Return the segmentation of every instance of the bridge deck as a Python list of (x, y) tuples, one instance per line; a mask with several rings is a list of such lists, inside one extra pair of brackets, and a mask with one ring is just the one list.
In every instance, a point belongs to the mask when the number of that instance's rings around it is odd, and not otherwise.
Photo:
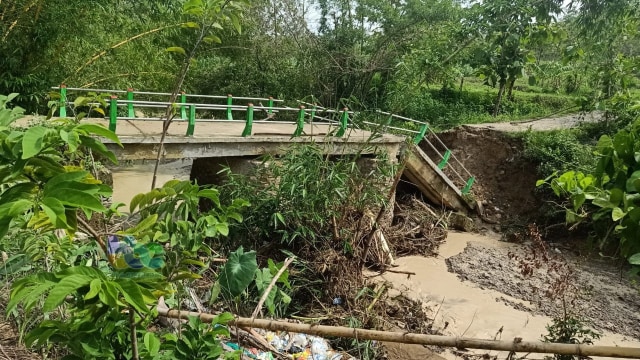
[[(200, 121), (196, 122), (194, 135), (187, 137), (186, 132), (188, 124), (186, 120), (174, 120), (169, 129), (167, 136), (173, 142), (200, 142), (200, 138), (208, 141), (221, 142), (227, 139), (238, 141), (243, 138), (242, 133), (245, 127), (245, 121), (214, 120)], [(123, 143), (136, 142), (157, 142), (162, 132), (162, 122), (145, 120), (118, 120), (116, 131)], [(251, 136), (260, 138), (269, 137), (284, 137), (291, 138), (297, 126), (291, 123), (265, 122), (253, 122)], [(317, 123), (313, 124), (304, 124), (302, 138), (315, 137), (324, 137), (336, 131), (337, 127), (330, 124)], [(343, 141), (361, 143), (366, 142), (374, 134), (369, 131), (348, 128)], [(389, 142), (393, 143), (405, 141), (401, 137), (385, 134), (376, 140), (376, 142)], [(104, 119), (91, 118), (82, 121), (99, 124), (108, 127), (108, 121)]]

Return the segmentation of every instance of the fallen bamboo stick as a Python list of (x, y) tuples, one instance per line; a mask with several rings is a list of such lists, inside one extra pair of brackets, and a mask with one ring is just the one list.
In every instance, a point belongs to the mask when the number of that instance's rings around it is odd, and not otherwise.
[[(362, 340), (372, 340), (410, 344), (430, 345), (448, 347), (519, 352), (569, 355), (610, 357), (619, 358), (640, 358), (640, 348), (605, 346), (592, 346), (581, 344), (566, 344), (523, 341), (519, 338), (509, 341), (488, 340), (447, 336), (421, 334), (402, 332), (390, 332), (343, 327), (291, 323), (280, 321), (237, 317), (228, 324), (232, 326), (259, 328), (274, 331), (286, 331), (311, 335), (350, 338)], [(191, 317), (198, 317), (204, 322), (211, 322), (216, 315), (183, 311), (158, 309), (158, 314), (169, 318), (184, 319)]]

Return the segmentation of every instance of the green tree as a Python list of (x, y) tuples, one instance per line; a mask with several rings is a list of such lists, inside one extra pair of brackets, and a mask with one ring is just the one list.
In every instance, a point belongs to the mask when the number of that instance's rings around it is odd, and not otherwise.
[(528, 0), (508, 1), (500, 0), (498, 1), (487, 1), (474, 5), (474, 16), (471, 21), (483, 39), (484, 44), (478, 54), (478, 59), (480, 64), (479, 73), (485, 79), (487, 85), (498, 86), (498, 93), (493, 112), (494, 117), (499, 113), (502, 100), (506, 93), (509, 98), (512, 94), (512, 90), (516, 79), (525, 75), (526, 64), (536, 62), (531, 46), (531, 42), (534, 34), (549, 31), (549, 25), (561, 11), (562, 2), (557, 0), (548, 0), (532, 2)]

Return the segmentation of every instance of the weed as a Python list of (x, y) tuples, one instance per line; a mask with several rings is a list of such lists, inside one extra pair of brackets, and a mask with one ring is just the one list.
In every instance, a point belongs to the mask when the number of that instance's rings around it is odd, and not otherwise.
[[(576, 302), (581, 293), (577, 286), (577, 275), (574, 269), (562, 257), (549, 251), (548, 245), (542, 239), (540, 232), (535, 224), (530, 224), (527, 230), (522, 236), (531, 242), (524, 256), (517, 255), (510, 252), (509, 257), (515, 261), (523, 276), (531, 276), (537, 272), (544, 272), (546, 276), (539, 290), (545, 299), (558, 305), (560, 310), (552, 319), (552, 323), (546, 326), (548, 334), (543, 336), (543, 341), (574, 344), (593, 344), (593, 340), (598, 339), (600, 334), (590, 329), (576, 307)], [(570, 360), (578, 358), (572, 355), (555, 355), (556, 360)]]

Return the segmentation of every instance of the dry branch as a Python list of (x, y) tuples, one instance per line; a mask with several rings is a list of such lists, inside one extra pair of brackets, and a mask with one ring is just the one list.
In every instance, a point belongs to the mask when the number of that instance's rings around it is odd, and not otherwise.
[[(279, 321), (245, 318), (239, 317), (229, 323), (230, 326), (259, 328), (274, 331), (283, 331), (328, 337), (339, 337), (363, 340), (372, 340), (411, 344), (429, 345), (460, 348), (552, 354), (607, 357), (624, 358), (640, 358), (640, 348), (604, 346), (592, 346), (580, 344), (566, 344), (523, 341), (517, 338), (512, 341), (501, 341), (434, 335), (430, 335), (402, 332), (390, 332), (343, 327), (291, 323)], [(173, 318), (187, 319), (191, 317), (198, 317), (204, 322), (211, 322), (215, 315), (174, 310), (159, 310), (158, 315)]]
[(265, 290), (256, 307), (252, 314), (252, 318), (255, 318), (258, 314), (262, 312), (262, 307), (268, 296), (271, 291), (280, 277), (291, 263), (293, 262), (294, 258), (287, 258), (284, 262), (282, 266), (273, 278), (268, 286)]

